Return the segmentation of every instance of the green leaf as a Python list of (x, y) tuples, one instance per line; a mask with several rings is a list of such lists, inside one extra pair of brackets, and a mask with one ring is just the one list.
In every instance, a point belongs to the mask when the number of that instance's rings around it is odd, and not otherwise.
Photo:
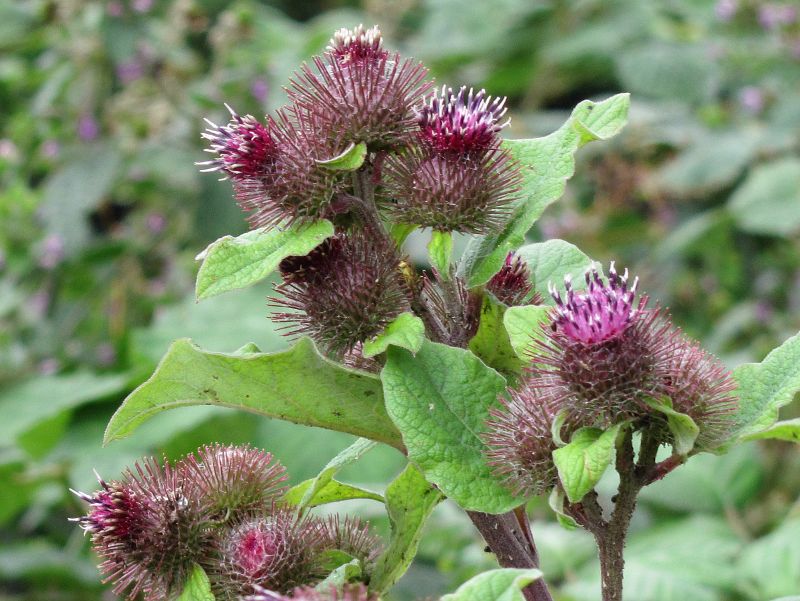
[(583, 278), (585, 271), (594, 263), (590, 258), (574, 245), (559, 239), (553, 239), (545, 242), (526, 245), (519, 248), (515, 253), (528, 264), (531, 273), (531, 280), (536, 291), (540, 293), (546, 304), (554, 304), (548, 289), (549, 282), (563, 290), (563, 284), (565, 276), (569, 275), (573, 281), (579, 281)]
[(496, 406), (498, 395), (504, 392), (506, 383), (502, 376), (487, 366), (469, 351), (426, 341), (415, 357), (407, 351), (393, 347), (389, 349), (387, 362), (381, 373), (387, 412), (402, 434), (409, 458), (421, 469), (426, 478), (465, 509), (493, 513), (502, 513), (522, 503), (524, 499), (513, 496), (496, 478), (487, 464), (484, 443), (481, 437), (491, 407)]
[(176, 601), (215, 601), (215, 597), (211, 591), (210, 583), (208, 577), (202, 567), (195, 565), (191, 574), (182, 592)]
[(357, 144), (352, 143), (340, 154), (330, 159), (324, 160), (317, 160), (316, 163), (321, 166), (331, 170), (342, 171), (352, 171), (356, 170), (362, 166), (367, 154), (367, 146), (363, 141)]
[(749, 541), (742, 554), (737, 566), (743, 588), (751, 593), (746, 598), (757, 599), (767, 599), (794, 594), (800, 591), (800, 572), (798, 568), (800, 560), (800, 519), (796, 516), (786, 520), (770, 533), (754, 541)]
[(800, 417), (794, 419), (786, 420), (777, 422), (767, 429), (744, 437), (743, 440), (774, 439), (792, 442), (800, 442)]
[(752, 363), (741, 365), (732, 372), (738, 386), (739, 408), (736, 418), (736, 427), (729, 443), (738, 441), (769, 428), (777, 421), (779, 409), (792, 401), (795, 395), (800, 389), (800, 334), (797, 334), (772, 351), (761, 363)]
[(292, 505), (300, 505), (311, 508), (331, 503), (349, 500), (360, 499), (374, 500), (380, 502), (384, 502), (384, 498), (380, 494), (333, 479), (315, 492), (308, 502), (303, 502), (303, 497), (310, 491), (315, 479), (308, 479), (291, 488), (284, 497), (285, 502)]
[(127, 375), (99, 375), (86, 371), (64, 375), (42, 376), (22, 382), (16, 385), (5, 387), (0, 392), (0, 405), (3, 409), (3, 418), (0, 422), (0, 448), (18, 441), (30, 433), (35, 432), (40, 425), (45, 424), (52, 426), (66, 414), (80, 405), (118, 395), (127, 389), (128, 379)]
[(549, 320), (551, 308), (546, 306), (534, 306), (511, 307), (506, 311), (504, 317), (504, 325), (514, 352), (522, 359), (528, 360), (528, 354), (534, 342), (543, 336), (543, 327)]
[(520, 140), (506, 140), (503, 144), (521, 165), (524, 177), (523, 188), (524, 200), (515, 207), (508, 222), (498, 233), (473, 238), (468, 245), (459, 267), (459, 273), (467, 278), (470, 286), (476, 286), (485, 283), (500, 269), (507, 254), (524, 243), (526, 233), (549, 205), (563, 195), (567, 180), (573, 175), (575, 168), (574, 154), (580, 147), (593, 140), (603, 140), (614, 136), (625, 125), (630, 101), (628, 94), (619, 94), (598, 103), (586, 100), (578, 104), (565, 124), (555, 132), (543, 138)]
[[(360, 560), (353, 558), (332, 569), (329, 575), (315, 587), (319, 591), (328, 593), (332, 587), (340, 588), (347, 583), (359, 580), (362, 576), (363, 570)], [(338, 554), (350, 557), (345, 554), (340, 552)]]
[(453, 240), (450, 231), (445, 232), (434, 230), (430, 241), (428, 245), (428, 252), (431, 264), (439, 273), (445, 279), (450, 277), (450, 266), (453, 248)]
[(399, 476), (388, 485), (385, 495), (385, 500), (391, 527), (391, 534), (388, 547), (378, 559), (370, 581), (370, 589), (380, 594), (391, 588), (394, 584), (405, 572), (415, 556), (422, 533), (423, 526), (435, 507), (443, 498), (441, 494), (427, 482), (417, 468), (409, 464)]
[(685, 457), (692, 449), (699, 433), (699, 428), (692, 418), (686, 414), (675, 411), (673, 408), (671, 399), (665, 397), (661, 399), (649, 398), (644, 399), (644, 402), (653, 409), (665, 415), (667, 419), (668, 426), (673, 436), (673, 446), (674, 452)]
[(578, 528), (579, 526), (573, 518), (564, 512), (564, 506), (565, 498), (563, 490), (559, 487), (555, 485), (548, 498), (548, 503), (551, 509), (555, 512), (557, 521), (562, 527), (568, 530), (573, 530)]
[(389, 231), (390, 235), (397, 245), (401, 247), (407, 238), (418, 226), (411, 224), (394, 223), (390, 225)]
[(728, 208), (741, 229), (752, 233), (782, 236), (792, 236), (800, 231), (800, 158), (784, 158), (773, 162), (757, 166), (750, 172), (742, 185), (738, 187), (729, 200)]
[(261, 281), (272, 273), (283, 259), (289, 256), (304, 256), (323, 241), (334, 233), (333, 224), (325, 219), (308, 224), (295, 224), (268, 229), (264, 228), (250, 231), (237, 237), (225, 236), (210, 244), (197, 258), (203, 261), (197, 276), (196, 287), (196, 297), (198, 301), (232, 290), (246, 287)]
[(400, 436), (384, 410), (380, 383), (375, 376), (343, 367), (322, 357), (309, 339), (301, 339), (289, 350), (272, 354), (239, 355), (204, 351), (184, 338), (173, 344), (150, 379), (131, 393), (111, 419), (104, 438), (105, 443), (126, 437), (149, 417), (167, 409), (196, 405), (212, 405), (236, 408), (291, 422), (345, 432), (402, 448)]
[(357, 461), (376, 446), (376, 442), (361, 437), (331, 460), (315, 478), (306, 481), (292, 488), (286, 493), (285, 500), (291, 504), (302, 507), (313, 506), (314, 501), (318, 494), (331, 484), (335, 475), (344, 467)]
[(525, 601), (521, 590), (532, 582), (542, 577), (542, 573), (537, 569), (526, 569), (505, 568), (488, 571), (478, 575), (462, 585), (453, 593), (443, 596), (440, 601)]
[(578, 503), (599, 482), (612, 460), (617, 436), (623, 424), (617, 424), (604, 431), (597, 428), (582, 428), (575, 432), (569, 444), (553, 451), (553, 458), (558, 471), (560, 480), (568, 498), (571, 503)]
[(508, 309), (503, 304), (496, 301), (488, 295), (484, 298), (481, 311), (479, 328), (469, 344), (469, 349), (485, 363), (505, 376), (511, 378), (517, 378), (526, 362), (516, 355), (504, 326), (504, 316)]
[(391, 345), (402, 347), (414, 353), (418, 351), (424, 341), (425, 333), (425, 326), (421, 319), (412, 313), (406, 312), (401, 314), (387, 326), (385, 330), (373, 339), (364, 343), (362, 352), (363, 356), (369, 358), (384, 352)]

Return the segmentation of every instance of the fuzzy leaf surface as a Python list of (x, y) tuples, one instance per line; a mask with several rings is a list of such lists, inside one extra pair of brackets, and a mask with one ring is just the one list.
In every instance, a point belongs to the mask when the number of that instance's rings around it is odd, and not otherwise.
[(224, 236), (211, 244), (197, 257), (203, 261), (198, 273), (196, 283), (196, 300), (202, 300), (232, 290), (243, 288), (259, 282), (273, 273), (283, 259), (289, 256), (304, 256), (323, 241), (334, 233), (333, 224), (325, 219), (308, 224), (296, 224), (268, 229), (263, 228), (247, 232), (237, 237)]
[(769, 353), (761, 363), (750, 363), (739, 366), (732, 373), (738, 385), (736, 393), (739, 398), (739, 410), (736, 416), (736, 428), (728, 443), (732, 443), (746, 439), (773, 426), (777, 420), (779, 409), (791, 402), (800, 388), (800, 334), (797, 334)]
[(481, 438), (490, 408), (497, 405), (497, 398), (506, 388), (506, 380), (469, 351), (426, 341), (415, 357), (402, 348), (389, 348), (387, 362), (381, 373), (387, 412), (401, 433), (411, 461), (419, 467), (427, 479), (465, 509), (490, 513), (502, 513), (522, 503), (524, 499), (513, 496), (492, 473), (486, 461), (485, 444)]
[(391, 345), (402, 347), (414, 353), (418, 351), (424, 341), (425, 327), (421, 319), (412, 313), (404, 312), (387, 325), (384, 331), (373, 339), (364, 343), (362, 352), (363, 356), (367, 358), (375, 356), (385, 351)]
[(517, 356), (527, 361), (533, 343), (543, 335), (542, 327), (548, 322), (551, 309), (545, 306), (531, 306), (511, 307), (504, 313), (504, 325), (512, 347)]
[(390, 588), (405, 572), (415, 556), (422, 533), (423, 526), (437, 504), (442, 500), (443, 496), (427, 482), (418, 469), (409, 463), (406, 468), (388, 486), (385, 493), (386, 506), (391, 526), (391, 534), (388, 547), (378, 559), (370, 583), (370, 589), (381, 594)]
[(597, 428), (582, 428), (575, 432), (569, 444), (553, 451), (553, 458), (558, 471), (559, 477), (567, 497), (571, 503), (577, 503), (590, 491), (596, 486), (610, 464), (614, 455), (616, 438), (622, 424), (617, 424), (604, 431)]
[(455, 592), (442, 597), (440, 601), (525, 601), (521, 590), (532, 582), (542, 577), (541, 571), (537, 569), (527, 569), (506, 568), (492, 570), (482, 573), (460, 586)]
[(151, 378), (131, 393), (112, 417), (106, 431), (104, 443), (129, 436), (147, 418), (167, 409), (195, 405), (213, 405), (235, 408), (282, 420), (349, 433), (402, 448), (401, 437), (384, 410), (380, 380), (373, 375), (343, 367), (322, 357), (309, 339), (301, 339), (288, 350), (272, 354), (252, 353), (241, 355), (204, 351), (185, 338), (173, 343)]
[(215, 597), (211, 590), (209, 579), (202, 567), (195, 565), (189, 578), (181, 594), (176, 601), (215, 601)]
[(550, 304), (554, 303), (548, 291), (548, 283), (552, 282), (553, 285), (562, 290), (565, 276), (570, 275), (573, 281), (580, 282), (587, 268), (591, 266), (593, 261), (576, 246), (560, 239), (553, 239), (540, 243), (536, 243), (523, 246), (515, 252), (527, 263), (531, 272), (531, 280), (536, 291), (540, 293), (545, 303)]
[(630, 101), (629, 94), (619, 94), (600, 102), (583, 101), (576, 106), (569, 118), (561, 128), (549, 135), (541, 138), (503, 141), (503, 145), (521, 165), (523, 176), (523, 200), (514, 207), (510, 219), (499, 232), (471, 239), (459, 269), (461, 274), (467, 277), (470, 286), (478, 286), (488, 281), (501, 267), (509, 251), (514, 250), (524, 243), (526, 233), (549, 205), (563, 195), (567, 181), (575, 172), (575, 152), (589, 141), (607, 139), (617, 134), (626, 123)]

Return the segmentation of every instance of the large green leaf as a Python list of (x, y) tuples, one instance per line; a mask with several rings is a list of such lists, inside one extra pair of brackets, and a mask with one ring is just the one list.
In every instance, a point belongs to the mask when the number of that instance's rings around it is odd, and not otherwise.
[(387, 362), (381, 374), (387, 411), (402, 434), (410, 459), (422, 470), (426, 478), (465, 509), (493, 513), (502, 513), (520, 504), (524, 499), (513, 496), (493, 474), (486, 461), (485, 445), (481, 437), (491, 407), (497, 405), (497, 397), (506, 389), (505, 379), (469, 351), (426, 341), (416, 356), (403, 349), (389, 348)]
[(517, 250), (516, 254), (526, 261), (531, 271), (531, 280), (534, 285), (534, 289), (539, 292), (546, 303), (552, 304), (553, 302), (548, 290), (548, 283), (563, 289), (564, 276), (569, 275), (573, 281), (580, 281), (586, 271), (593, 263), (590, 258), (574, 245), (560, 239), (554, 239), (540, 243), (536, 243), (523, 246)]
[(197, 257), (203, 261), (198, 273), (196, 284), (196, 299), (201, 300), (232, 290), (247, 287), (262, 280), (271, 274), (283, 259), (289, 256), (303, 256), (333, 234), (334, 230), (332, 223), (325, 219), (308, 224), (298, 224), (253, 230), (237, 237), (225, 236), (212, 243)]
[(84, 371), (63, 375), (41, 376), (4, 389), (0, 392), (0, 405), (3, 409), (3, 418), (0, 422), (0, 448), (13, 444), (32, 432), (47, 433), (39, 431), (39, 426), (45, 425), (49, 429), (63, 416), (68, 417), (70, 411), (83, 404), (121, 394), (126, 388), (129, 378), (125, 375), (99, 375)]
[(443, 498), (441, 494), (427, 482), (417, 468), (409, 464), (399, 476), (388, 485), (385, 495), (385, 500), (391, 527), (391, 536), (388, 547), (377, 561), (370, 583), (370, 588), (380, 594), (389, 589), (405, 572), (415, 556), (425, 522), (435, 507)]
[(741, 588), (749, 593), (748, 599), (768, 599), (797, 593), (800, 588), (800, 518), (794, 517), (788, 519), (776, 529), (767, 535), (749, 543), (743, 552), (737, 567), (742, 581)]
[(216, 601), (212, 592), (208, 577), (202, 567), (196, 564), (182, 592), (176, 601)]
[(112, 417), (105, 434), (105, 443), (127, 436), (149, 417), (167, 409), (195, 405), (214, 405), (236, 408), (283, 420), (345, 432), (379, 441), (401, 448), (400, 435), (390, 421), (383, 406), (380, 382), (375, 376), (343, 367), (322, 357), (309, 339), (302, 339), (287, 351), (271, 354), (254, 353), (230, 354), (205, 351), (183, 338), (173, 344), (150, 379), (133, 391)]
[(733, 374), (738, 386), (739, 408), (736, 418), (736, 428), (729, 442), (736, 442), (771, 427), (777, 421), (779, 409), (792, 401), (795, 395), (800, 389), (800, 333), (790, 338), (774, 350), (760, 363), (751, 363), (742, 365), (735, 369)]
[(774, 439), (793, 442), (800, 442), (800, 418), (793, 419), (775, 422), (771, 427), (753, 434), (744, 437), (744, 440), (769, 439)]
[(542, 577), (542, 573), (537, 569), (525, 569), (506, 568), (492, 570), (478, 575), (462, 585), (453, 593), (443, 596), (440, 601), (525, 601), (521, 590), (532, 582)]
[(743, 230), (759, 234), (768, 234), (782, 236), (789, 236), (800, 232), (800, 158), (787, 158), (755, 167), (744, 182), (729, 199), (728, 208), (738, 224)]
[[(328, 502), (350, 498), (359, 498), (353, 496), (358, 490), (333, 480), (336, 473), (344, 467), (357, 461), (365, 454), (371, 450), (378, 444), (374, 441), (362, 438), (357, 440), (351, 445), (331, 460), (315, 478), (303, 482), (290, 489), (285, 496), (285, 500), (290, 503), (302, 507), (319, 505), (323, 498)], [(336, 494), (342, 494), (342, 499), (337, 498)], [(381, 496), (377, 495), (377, 500), (383, 500)]]
[(503, 304), (496, 301), (487, 295), (484, 299), (481, 311), (479, 327), (475, 335), (469, 344), (469, 349), (488, 365), (507, 377), (514, 378), (518, 376), (526, 362), (518, 357), (512, 346), (504, 326), (504, 316), (508, 310)]
[(499, 232), (470, 240), (459, 267), (459, 272), (467, 278), (471, 287), (486, 283), (500, 268), (508, 252), (517, 248), (524, 243), (526, 233), (547, 207), (563, 194), (568, 179), (573, 175), (575, 168), (574, 153), (589, 141), (607, 139), (619, 132), (626, 122), (629, 105), (629, 94), (619, 94), (598, 103), (586, 100), (578, 104), (565, 124), (555, 132), (543, 138), (519, 140), (506, 140), (503, 144), (520, 164), (524, 175), (523, 192), (524, 200), (515, 207), (509, 220)]
[(613, 459), (616, 439), (622, 424), (617, 424), (604, 431), (597, 428), (582, 428), (574, 434), (569, 444), (553, 451), (553, 457), (563, 488), (570, 502), (577, 503), (598, 483)]

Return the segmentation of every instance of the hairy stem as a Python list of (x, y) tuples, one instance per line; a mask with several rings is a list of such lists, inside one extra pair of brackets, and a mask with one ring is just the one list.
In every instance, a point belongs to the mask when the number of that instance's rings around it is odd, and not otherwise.
[[(500, 565), (504, 567), (525, 568), (538, 568), (539, 558), (524, 508), (519, 509), (500, 515), (494, 515), (478, 512), (467, 512), (469, 516), (491, 550), (496, 556)], [(394, 244), (393, 240), (380, 218), (374, 199), (374, 191), (375, 183), (371, 167), (366, 166), (353, 174), (353, 195), (341, 195), (339, 201), (342, 206), (351, 208), (367, 231), (372, 235)], [(544, 579), (538, 579), (523, 590), (526, 601), (553, 601)], [(455, 289), (446, 289), (448, 304), (453, 312), (462, 311), (460, 296)], [(435, 341), (455, 346), (465, 347), (468, 340), (446, 340), (441, 336), (434, 336)], [(417, 309), (424, 311), (431, 310), (416, 298)], [(450, 287), (456, 284), (448, 282)]]
[[(486, 542), (489, 548), (496, 556), (499, 564), (503, 567), (528, 569), (538, 567), (538, 557), (532, 537), (528, 540), (527, 527), (527, 517), (524, 525), (520, 522), (519, 515), (514, 511), (499, 515), (493, 515), (480, 512), (468, 512), (468, 515)], [(553, 601), (544, 579), (539, 579), (528, 586), (522, 591), (526, 601)]]

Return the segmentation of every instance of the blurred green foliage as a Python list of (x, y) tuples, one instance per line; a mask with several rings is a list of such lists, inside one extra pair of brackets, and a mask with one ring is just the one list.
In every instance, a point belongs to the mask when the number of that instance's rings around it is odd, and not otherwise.
[[(757, 0), (497, 0), (469, 3), (453, 0), (319, 0), (314, 2), (235, 0), (0, 0), (0, 364), (0, 600), (106, 599), (84, 537), (67, 519), (82, 510), (67, 488), (93, 489), (93, 467), (109, 479), (144, 453), (180, 455), (207, 441), (253, 442), (274, 452), (288, 467), (295, 483), (314, 475), (351, 437), (203, 407), (168, 412), (149, 422), (131, 439), (100, 448), (104, 424), (122, 397), (149, 375), (173, 338), (192, 337), (205, 348), (230, 352), (250, 340), (269, 351), (286, 345), (266, 319), (268, 284), (194, 304), (195, 254), (220, 235), (241, 233), (246, 227), (227, 186), (197, 173), (193, 163), (202, 159), (202, 118), (225, 119), (224, 101), (243, 113), (261, 114), (283, 104), (286, 79), (341, 26), (378, 22), (390, 44), (424, 61), (442, 84), (482, 86), (511, 100), (513, 138), (548, 133), (582, 98), (632, 91), (631, 123), (617, 140), (588, 149), (562, 202), (550, 208), (528, 237), (563, 237), (600, 261), (617, 260), (641, 275), (643, 288), (673, 312), (676, 321), (732, 365), (759, 358), (800, 326), (800, 6)], [(699, 456), (644, 493), (627, 554), (626, 589), (636, 601), (761, 601), (800, 593), (800, 459), (795, 446), (751, 443), (724, 457)], [(465, 517), (446, 503), (437, 509), (415, 565), (394, 591), (396, 600), (442, 593), (492, 564)], [(543, 502), (530, 507), (545, 573), (564, 601), (596, 600), (598, 579), (591, 539), (557, 527)], [(379, 489), (403, 466), (399, 453), (381, 447), (339, 477)], [(364, 500), (348, 506), (388, 528), (378, 505)]]

